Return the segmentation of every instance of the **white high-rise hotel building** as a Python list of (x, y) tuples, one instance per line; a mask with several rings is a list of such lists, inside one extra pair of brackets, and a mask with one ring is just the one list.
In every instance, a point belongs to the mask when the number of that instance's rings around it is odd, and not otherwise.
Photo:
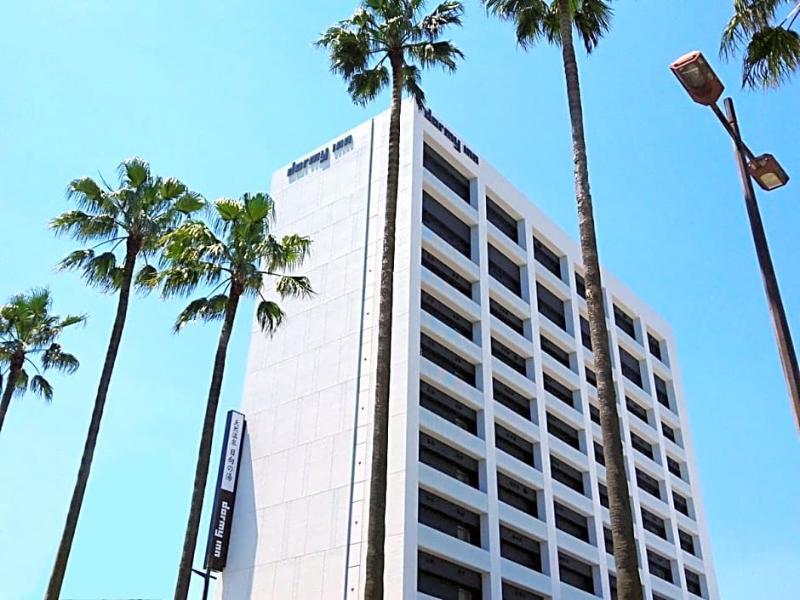
[[(385, 582), (386, 599), (510, 600), (614, 598), (614, 582), (602, 450), (578, 245), (437, 118), (406, 103), (403, 111), (397, 227)], [(388, 142), (388, 112), (353, 129), (273, 174), (271, 191), (277, 204), (279, 230), (312, 236), (314, 252), (304, 267), (318, 294), (311, 300), (286, 302), (287, 323), (271, 341), (254, 327), (243, 404), (248, 423), (227, 567), (222, 576), (222, 599), (345, 600), (363, 598), (380, 263)], [(642, 578), (648, 600), (718, 597), (671, 327), (611, 274), (604, 273), (605, 297)]]

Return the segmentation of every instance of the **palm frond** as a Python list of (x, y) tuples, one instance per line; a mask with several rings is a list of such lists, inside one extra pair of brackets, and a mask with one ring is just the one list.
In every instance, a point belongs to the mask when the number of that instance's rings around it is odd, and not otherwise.
[(224, 294), (220, 294), (207, 298), (199, 298), (192, 301), (179, 315), (174, 326), (174, 331), (179, 332), (185, 325), (196, 320), (201, 320), (205, 322), (219, 320), (224, 317), (228, 301), (228, 296)]
[(373, 68), (360, 71), (349, 77), (347, 90), (354, 102), (361, 105), (366, 105), (375, 98), (390, 81), (390, 76), (388, 68), (384, 64), (379, 64)]
[(297, 276), (285, 275), (278, 278), (275, 287), (276, 292), (283, 298), (288, 297), (296, 297), (305, 298), (311, 296), (314, 292), (308, 278), (304, 276)]
[(51, 402), (53, 397), (53, 389), (51, 384), (42, 375), (38, 374), (33, 376), (30, 382), (30, 390), (34, 393), (45, 399), (47, 402)]
[(61, 270), (80, 270), (83, 278), (87, 283), (108, 292), (118, 290), (123, 276), (122, 268), (118, 267), (115, 254), (110, 251), (97, 254), (91, 249), (75, 250), (62, 260), (57, 267)]
[(433, 11), (422, 19), (420, 26), (423, 31), (429, 36), (429, 39), (434, 40), (448, 27), (462, 25), (463, 5), (457, 1), (446, 1), (435, 7)]
[(762, 88), (776, 88), (790, 79), (800, 67), (800, 36), (797, 32), (778, 27), (767, 26), (753, 34), (744, 54), (743, 61), (742, 85), (751, 89)]
[(109, 215), (91, 215), (85, 212), (77, 210), (65, 212), (51, 220), (49, 227), (58, 235), (69, 234), (75, 239), (81, 242), (93, 240), (111, 240), (117, 237), (120, 230), (114, 217)]
[(41, 361), (44, 370), (48, 370), (53, 369), (71, 374), (78, 370), (80, 364), (77, 358), (72, 354), (64, 352), (59, 344), (54, 343), (43, 353)]
[(29, 381), (29, 377), (27, 371), (23, 368), (18, 372), (14, 381), (14, 396), (22, 396), (28, 389)]
[(609, 30), (613, 14), (613, 10), (607, 2), (603, 0), (581, 0), (579, 8), (573, 16), (574, 26), (578, 35), (583, 42), (587, 53), (591, 53), (596, 47), (600, 40)]
[(421, 76), (419, 68), (415, 65), (405, 65), (403, 68), (402, 79), (403, 77), (403, 87), (408, 94), (413, 98), (418, 108), (423, 110), (425, 103), (425, 94), (420, 85)]
[(271, 301), (263, 300), (257, 305), (256, 318), (258, 323), (262, 331), (272, 335), (280, 326), (285, 318), (285, 314), (277, 303)]

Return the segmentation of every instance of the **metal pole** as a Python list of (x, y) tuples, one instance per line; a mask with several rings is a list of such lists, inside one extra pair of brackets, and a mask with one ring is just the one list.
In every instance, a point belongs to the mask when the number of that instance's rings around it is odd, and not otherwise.
[(800, 371), (777, 281), (754, 191), (753, 183), (747, 164), (733, 102), (729, 97), (724, 102), (727, 118), (731, 131), (735, 134), (734, 141), (735, 154), (742, 183), (749, 221), (768, 302), (782, 365), (795, 416), (796, 424), (800, 429)]
[(192, 572), (204, 578), (204, 585), (203, 589), (202, 600), (206, 600), (208, 599), (210, 580), (217, 578), (211, 575), (211, 571), (207, 569), (204, 571), (197, 569), (193, 568)]

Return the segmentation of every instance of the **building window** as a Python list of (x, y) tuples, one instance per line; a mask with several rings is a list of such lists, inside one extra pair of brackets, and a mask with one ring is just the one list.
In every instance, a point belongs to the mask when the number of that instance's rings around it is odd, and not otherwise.
[(636, 402), (629, 397), (626, 396), (626, 406), (628, 411), (642, 421), (649, 424), (648, 413), (646, 409)]
[(584, 480), (583, 473), (565, 462), (551, 455), (551, 473), (553, 478), (566, 486), (585, 496)]
[(643, 383), (641, 371), (641, 362), (621, 347), (619, 347), (619, 352), (622, 374), (628, 379), (641, 388), (643, 387)]
[(613, 556), (613, 538), (612, 533), (609, 527), (604, 526), (603, 530), (604, 544), (604, 549), (608, 554)]
[(428, 313), (467, 339), (473, 342), (473, 323), (426, 291), (421, 290), (421, 309)]
[(419, 522), (430, 527), (475, 546), (481, 547), (480, 522), (480, 515), (425, 490), (420, 489), (418, 497), (418, 518)]
[(527, 376), (526, 359), (497, 340), (493, 336), (491, 339), (491, 355), (496, 358), (517, 372), (524, 376)]
[(546, 373), (545, 372), (543, 379), (544, 390), (563, 402), (574, 408), (574, 392), (562, 384)]
[(535, 468), (534, 451), (533, 443), (527, 440), (498, 424), (495, 424), (495, 444), (497, 448), (519, 460), (527, 465)]
[(533, 489), (498, 471), (497, 476), (498, 499), (503, 502), (520, 510), (529, 515), (538, 519), (539, 517), (537, 492)]
[(589, 404), (590, 420), (599, 425), (601, 424), (600, 413), (599, 408), (592, 404)]
[(585, 542), (590, 543), (588, 519), (584, 516), (568, 507), (554, 501), (555, 523), (557, 528)]
[(655, 337), (649, 333), (647, 334), (648, 340), (648, 345), (651, 355), (652, 355), (663, 362), (661, 347), (661, 342)]
[(531, 399), (527, 398), (496, 379), (493, 379), (493, 394), (494, 400), (505, 406), (526, 419), (530, 420), (532, 415), (531, 412)]
[(560, 419), (548, 412), (546, 417), (547, 421), (547, 431), (552, 435), (580, 452), (580, 438), (578, 430), (577, 430)]
[(667, 456), (667, 464), (669, 472), (679, 478), (683, 478), (683, 472), (680, 463), (671, 457)]
[(654, 375), (654, 379), (656, 395), (657, 401), (670, 410), (671, 408), (667, 386), (666, 382), (657, 375)]
[(636, 333), (633, 318), (615, 304), (613, 307), (614, 320), (617, 327), (629, 335), (631, 338), (636, 339)]
[(641, 514), (644, 529), (652, 533), (665, 540), (667, 540), (666, 524), (664, 520), (644, 508), (641, 508)]
[(516, 243), (518, 243), (518, 230), (517, 221), (507, 213), (488, 196), (486, 196), (486, 204), (487, 220), (497, 227), (500, 231)]
[(425, 143), (423, 155), (423, 166), (443, 183), (459, 197), (469, 204), (470, 202), (470, 183), (468, 179), (457, 170), (444, 158)]
[(459, 252), (471, 260), (471, 228), (423, 190), (422, 215), (422, 223)]
[(582, 275), (576, 272), (575, 273), (575, 286), (577, 294), (582, 298), (586, 300), (586, 292), (585, 281)]
[(663, 434), (665, 438), (677, 444), (677, 438), (674, 429), (662, 422), (661, 425)]
[(468, 298), (472, 299), (472, 284), (468, 280), (451, 268), (425, 249), (422, 249), (422, 266), (427, 269)]
[(577, 588), (591, 594), (595, 593), (593, 570), (592, 566), (569, 556), (559, 551), (558, 555), (559, 577), (562, 582)]
[(604, 484), (598, 482), (598, 496), (601, 506), (606, 507), (604, 508), (609, 508), (609, 502), (607, 486)]
[(630, 431), (631, 440), (631, 444), (633, 448), (648, 458), (654, 461), (654, 454), (652, 445), (634, 433)]
[(524, 336), (524, 321), (493, 299), (489, 298), (489, 306), (490, 314), (495, 317), (517, 333)]
[(521, 534), (501, 524), (500, 527), (500, 553), (502, 557), (539, 572), (542, 572), (541, 556), (541, 544), (539, 541)]
[(534, 236), (533, 241), (534, 255), (534, 259), (559, 279), (562, 279), (561, 268), (561, 258), (555, 253), (542, 243), (539, 239)]
[(688, 501), (686, 498), (674, 491), (672, 493), (673, 498), (673, 502), (675, 509), (688, 517), (691, 517), (689, 509)]
[(656, 498), (661, 499), (661, 489), (660, 482), (640, 469), (636, 468), (636, 478), (638, 487)]
[(703, 596), (702, 590), (701, 581), (700, 575), (686, 568), (684, 571), (687, 587), (687, 591), (697, 596)]
[(599, 465), (605, 466), (604, 450), (602, 445), (595, 441), (593, 443), (595, 460)]
[(582, 316), (580, 316), (580, 333), (581, 341), (582, 345), (590, 351), (592, 351), (592, 345), (590, 333), (590, 326), (588, 320)]
[(476, 489), (479, 487), (478, 461), (471, 457), (420, 431), (419, 438), (419, 461)]
[(521, 280), (520, 267), (492, 245), (488, 243), (488, 270), (489, 274), (517, 296), (521, 298)]
[(477, 435), (477, 415), (476, 411), (453, 398), (452, 397), (424, 381), (420, 381), (419, 396), (420, 406), (432, 412), (474, 435)]
[(678, 533), (680, 545), (683, 550), (693, 555), (696, 555), (696, 552), (694, 540), (694, 536), (680, 529), (679, 528)]
[(541, 314), (565, 331), (567, 330), (564, 302), (544, 286), (537, 282), (536, 287), (537, 292), (538, 310)]
[(520, 588), (505, 581), (502, 581), (502, 600), (545, 600), (544, 597), (534, 593)]
[(432, 362), (472, 386), (476, 386), (475, 366), (458, 355), (423, 333), (421, 336), (421, 356)]
[(651, 574), (670, 583), (673, 583), (672, 563), (669, 559), (658, 554), (653, 551), (648, 549), (647, 552), (648, 566)]
[(584, 367), (584, 376), (586, 381), (591, 385), (596, 388), (597, 386), (597, 380), (595, 372), (587, 367)]
[(480, 573), (419, 550), (418, 555), (418, 567), (417, 588), (419, 592), (444, 600), (482, 600), (482, 579)]
[(571, 369), (570, 358), (570, 353), (564, 350), (558, 345), (547, 337), (542, 335), (540, 338), (541, 350), (559, 363), (566, 367), (567, 369)]

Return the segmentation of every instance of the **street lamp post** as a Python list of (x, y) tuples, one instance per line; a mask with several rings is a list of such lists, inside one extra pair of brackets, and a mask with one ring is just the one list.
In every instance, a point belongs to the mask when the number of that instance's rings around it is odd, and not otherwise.
[(774, 157), (769, 154), (755, 156), (742, 140), (732, 98), (724, 99), (725, 115), (716, 104), (724, 90), (724, 86), (700, 52), (695, 51), (683, 56), (673, 63), (670, 68), (695, 102), (710, 107), (733, 141), (735, 155), (741, 179), (749, 221), (771, 315), (781, 361), (797, 425), (800, 429), (800, 371), (776, 277), (755, 195), (753, 179), (766, 191), (771, 191), (787, 184), (789, 177)]

